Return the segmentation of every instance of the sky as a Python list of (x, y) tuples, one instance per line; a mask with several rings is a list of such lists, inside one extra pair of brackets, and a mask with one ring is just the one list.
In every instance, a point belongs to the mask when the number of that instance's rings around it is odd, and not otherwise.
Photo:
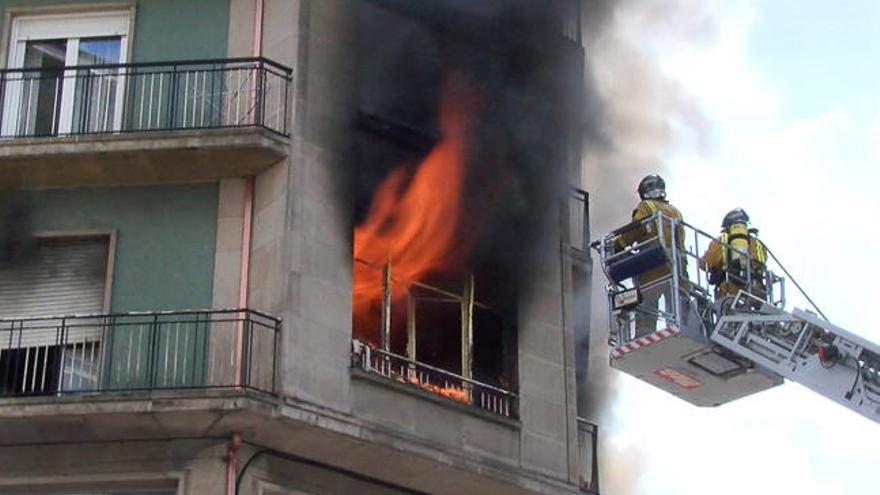
[[(715, 234), (725, 213), (736, 206), (745, 208), (763, 239), (833, 323), (880, 344), (880, 327), (874, 297), (880, 277), (880, 228), (875, 217), (880, 210), (880, 2), (866, 0), (682, 1), (675, 15), (695, 15), (698, 21), (656, 21), (656, 2), (642, 0), (616, 12), (615, 27), (641, 57), (651, 61), (660, 77), (686, 99), (689, 111), (667, 113), (668, 144), (660, 155), (669, 196), (689, 222)], [(603, 492), (612, 495), (641, 494), (773, 494), (824, 495), (880, 493), (880, 426), (792, 382), (714, 409), (699, 409), (629, 376), (614, 372), (615, 393), (601, 441), (605, 442)]]

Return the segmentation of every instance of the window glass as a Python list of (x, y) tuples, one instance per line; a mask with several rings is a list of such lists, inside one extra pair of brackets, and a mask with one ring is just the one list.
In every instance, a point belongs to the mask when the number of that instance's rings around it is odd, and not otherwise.
[(24, 68), (58, 69), (64, 66), (66, 58), (67, 40), (61, 39), (59, 40), (50, 40), (28, 41), (25, 47), (25, 57)]
[[(113, 130), (117, 103), (117, 94), (120, 77), (119, 68), (81, 69), (77, 71), (71, 130), (75, 133), (87, 133), (104, 132)], [(80, 38), (76, 66), (90, 66), (116, 64), (120, 61), (121, 37), (101, 37), (97, 38)]]
[(120, 59), (121, 37), (101, 37), (99, 38), (84, 38), (80, 40), (77, 62), (78, 66), (89, 65), (117, 64)]
[(24, 67), (42, 70), (25, 72), (22, 76), (22, 94), (19, 113), (20, 117), (17, 133), (21, 135), (35, 135), (40, 136), (52, 134), (56, 131), (61, 102), (61, 69), (64, 67), (68, 40), (59, 40), (26, 41)]
[(99, 341), (84, 341), (65, 346), (63, 352), (63, 362), (62, 391), (91, 391), (98, 390), (99, 369), (101, 352)]

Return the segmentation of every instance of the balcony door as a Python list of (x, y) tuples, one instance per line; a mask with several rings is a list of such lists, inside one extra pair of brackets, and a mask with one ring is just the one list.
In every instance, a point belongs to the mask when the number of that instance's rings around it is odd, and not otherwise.
[(4, 101), (2, 128), (3, 136), (17, 136), (21, 137), (112, 132), (121, 129), (124, 86), (123, 71), (109, 65), (124, 63), (127, 51), (129, 20), (127, 12), (83, 14), (23, 16), (14, 18), (11, 32), (7, 74), (3, 81)]

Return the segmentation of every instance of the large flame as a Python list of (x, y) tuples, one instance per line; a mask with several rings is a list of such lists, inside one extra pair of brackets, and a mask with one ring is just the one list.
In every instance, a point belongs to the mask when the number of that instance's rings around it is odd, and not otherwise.
[(466, 133), (469, 121), (463, 107), (469, 100), (466, 90), (459, 81), (451, 80), (446, 84), (440, 110), (441, 139), (418, 166), (409, 181), (406, 167), (401, 166), (393, 170), (381, 183), (376, 191), (365, 221), (354, 229), (353, 310), (355, 333), (359, 335), (375, 334), (378, 328), (382, 296), (382, 266), (390, 261), (394, 282), (391, 288), (392, 305), (405, 297), (413, 282), (431, 273), (460, 269), (471, 245), (460, 238), (462, 215), (461, 199), (464, 182), (464, 164), (467, 144)]

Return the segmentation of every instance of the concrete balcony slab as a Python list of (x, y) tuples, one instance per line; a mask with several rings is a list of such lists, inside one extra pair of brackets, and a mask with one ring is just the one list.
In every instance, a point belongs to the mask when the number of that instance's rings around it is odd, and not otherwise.
[(92, 186), (112, 186), (215, 181), (224, 178), (257, 174), (287, 156), (289, 145), (286, 138), (273, 131), (259, 127), (163, 131), (75, 136), (16, 138), (0, 141), (0, 189), (7, 188), (41, 189)]

